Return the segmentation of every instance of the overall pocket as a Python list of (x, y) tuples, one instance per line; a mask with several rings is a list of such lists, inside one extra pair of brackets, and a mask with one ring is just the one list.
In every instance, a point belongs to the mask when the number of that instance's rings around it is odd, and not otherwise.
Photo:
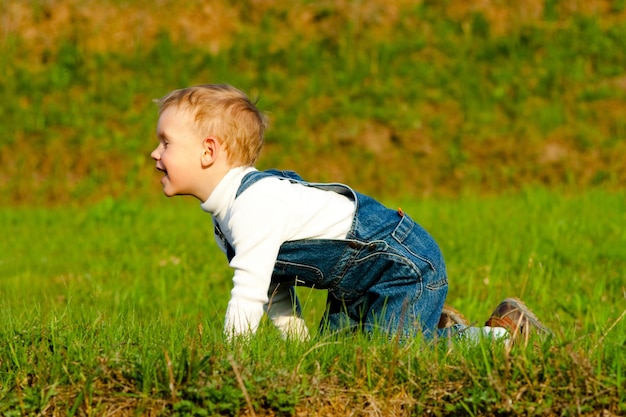
[[(439, 247), (430, 234), (422, 227), (405, 214), (402, 217), (392, 233), (394, 240), (406, 251), (407, 255), (412, 257), (420, 267), (424, 266), (432, 270), (438, 276), (445, 276), (445, 265), (442, 254)], [(436, 285), (436, 280), (426, 285)]]

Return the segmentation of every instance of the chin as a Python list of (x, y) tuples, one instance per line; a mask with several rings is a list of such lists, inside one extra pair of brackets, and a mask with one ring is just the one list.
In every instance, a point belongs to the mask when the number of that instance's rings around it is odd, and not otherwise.
[(168, 197), (172, 197), (178, 194), (178, 193), (175, 192), (168, 187), (164, 186), (162, 190), (164, 195)]

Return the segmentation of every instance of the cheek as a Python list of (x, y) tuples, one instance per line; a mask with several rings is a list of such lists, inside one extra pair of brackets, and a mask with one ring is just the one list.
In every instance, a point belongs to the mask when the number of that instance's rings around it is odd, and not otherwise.
[(162, 164), (168, 172), (168, 174), (172, 172), (180, 172), (181, 170), (185, 170), (185, 168), (189, 163), (183, 158), (179, 155), (170, 151), (166, 151), (161, 154), (161, 158), (160, 160)]
[(160, 154), (160, 160), (165, 164), (166, 164), (172, 161), (171, 153), (169, 153), (163, 150)]

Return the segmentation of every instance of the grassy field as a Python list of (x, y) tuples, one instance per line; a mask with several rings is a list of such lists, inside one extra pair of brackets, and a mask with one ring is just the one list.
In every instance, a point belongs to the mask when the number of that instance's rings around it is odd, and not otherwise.
[[(380, 415), (626, 415), (626, 157), (626, 2), (622, 0), (531, 0), (506, 2), (467, 0), (274, 1), (20, 0), (0, 2), (0, 228), (6, 237), (0, 241), (0, 416)], [(434, 234), (446, 256), (450, 281), (449, 302), (480, 324), (503, 297), (522, 296), (554, 333), (554, 337), (508, 351), (499, 345), (426, 344), (419, 340), (400, 346), (381, 339), (315, 337), (307, 343), (284, 342), (266, 322), (250, 344), (233, 346), (222, 341), (221, 327), (231, 285), (229, 268), (213, 242), (210, 218), (189, 200), (164, 200), (149, 153), (155, 145), (156, 108), (152, 100), (182, 86), (216, 82), (232, 83), (249, 93), (272, 120), (259, 168), (294, 169), (314, 181), (342, 181), (405, 210)], [(300, 289), (309, 328), (314, 331), (324, 309), (324, 293)]]
[[(250, 344), (232, 346), (222, 340), (221, 327), (230, 288), (230, 270), (211, 238), (211, 219), (190, 200), (165, 200), (151, 204), (110, 199), (81, 209), (1, 209), (0, 226), (8, 237), (0, 245), (0, 414), (7, 416), (30, 415), (345, 415), (494, 415), (498, 414), (563, 415), (618, 415), (626, 412), (626, 301), (624, 273), (626, 266), (626, 200), (623, 193), (592, 191), (567, 196), (542, 189), (530, 189), (518, 194), (487, 198), (401, 200), (402, 207), (431, 231), (443, 246), (451, 281), (449, 301), (475, 321), (482, 323), (502, 297), (522, 296), (554, 333), (554, 338), (511, 350), (487, 342), (475, 346), (438, 344), (430, 347), (419, 340), (399, 346), (384, 340), (357, 337), (325, 338), (317, 336), (307, 343), (284, 342), (268, 324)], [(323, 310), (324, 292), (301, 290), (307, 323), (314, 333)]]

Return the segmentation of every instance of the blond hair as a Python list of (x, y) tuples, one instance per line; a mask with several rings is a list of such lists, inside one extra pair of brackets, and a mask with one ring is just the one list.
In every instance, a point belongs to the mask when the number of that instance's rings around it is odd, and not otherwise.
[(256, 162), (264, 142), (264, 134), (268, 126), (267, 118), (243, 92), (233, 86), (222, 84), (206, 84), (175, 90), (155, 101), (159, 106), (159, 116), (168, 108), (173, 105), (185, 110), (190, 111), (199, 135), (203, 138), (209, 135), (215, 136), (224, 146), (228, 154), (229, 163), (237, 165), (252, 166)]

